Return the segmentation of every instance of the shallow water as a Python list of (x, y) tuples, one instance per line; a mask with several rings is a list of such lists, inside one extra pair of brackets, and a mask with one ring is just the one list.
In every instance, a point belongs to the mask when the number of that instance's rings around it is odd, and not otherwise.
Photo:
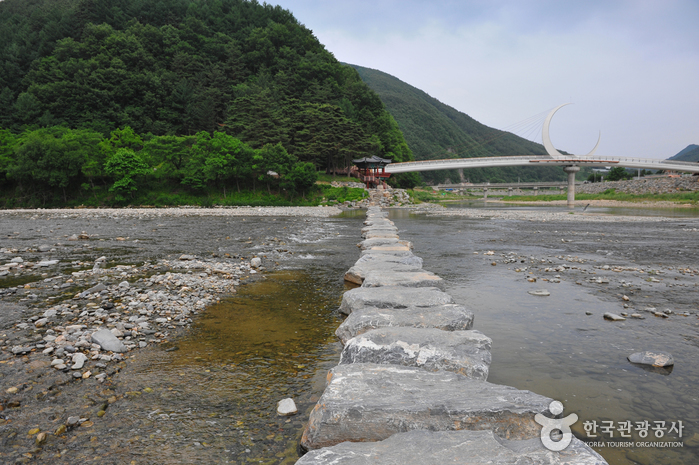
[[(699, 207), (652, 207), (648, 206), (630, 207), (611, 207), (589, 206), (585, 211), (588, 213), (594, 213), (618, 216), (640, 216), (655, 217), (659, 216), (677, 218), (699, 218)], [(448, 208), (479, 208), (495, 210), (508, 210), (558, 212), (567, 212), (572, 211), (564, 205), (549, 205), (543, 202), (540, 204), (528, 204), (504, 203), (486, 202), (482, 200), (471, 200), (460, 202), (445, 202), (441, 204)], [(585, 207), (585, 201), (578, 201), (578, 204), (573, 211), (582, 211)]]
[[(504, 223), (485, 220), (427, 217), (395, 210), (391, 213), (402, 239), (413, 241), (415, 254), (424, 258), (424, 268), (437, 273), (446, 281), (446, 290), (457, 302), (467, 304), (475, 313), (474, 327), (493, 339), (493, 360), (488, 381), (533, 391), (564, 402), (564, 416), (575, 412), (580, 419), (572, 428), (580, 439), (586, 438), (583, 422), (612, 422), (615, 428), (623, 421), (649, 421), (652, 427), (655, 421), (665, 421), (667, 427), (682, 420), (684, 430), (681, 441), (695, 438), (683, 448), (595, 447), (612, 464), (699, 464), (699, 363), (698, 327), (688, 319), (682, 320), (653, 318), (612, 323), (602, 319), (603, 312), (623, 312), (620, 304), (599, 298), (586, 289), (571, 282), (532, 284), (503, 266), (490, 266), (492, 258), (474, 254), (494, 247), (524, 255), (549, 256), (561, 253), (540, 243), (524, 245), (513, 240), (509, 229), (500, 227)], [(629, 363), (625, 358), (631, 353), (649, 349), (669, 351), (675, 358), (674, 370), (647, 370)], [(606, 441), (665, 441), (679, 436), (675, 433), (656, 440), (651, 430), (648, 438), (622, 438), (616, 430), (614, 436), (604, 435)], [(544, 287), (552, 293), (549, 297), (536, 297), (526, 293), (533, 288)]]

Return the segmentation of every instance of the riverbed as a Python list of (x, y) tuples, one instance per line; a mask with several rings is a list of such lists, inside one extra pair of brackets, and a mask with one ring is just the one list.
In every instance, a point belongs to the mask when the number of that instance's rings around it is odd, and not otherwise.
[[(341, 276), (356, 260), (364, 211), (350, 211), (333, 218), (326, 209), (229, 211), (172, 209), (176, 210), (52, 211), (2, 212), (0, 246), (19, 251), (2, 255), (2, 264), (19, 254), (28, 262), (58, 258), (59, 265), (0, 277), (0, 288), (19, 287), (12, 295), (1, 297), (2, 319), (0, 455), (5, 462), (72, 463), (96, 460), (102, 463), (294, 463), (297, 443), (310, 409), (323, 389), (326, 371), (337, 363), (340, 347), (333, 333), (341, 321), (336, 309), (346, 287)], [(579, 438), (589, 441), (582, 423), (657, 421), (683, 423), (682, 439), (668, 432), (664, 436), (685, 443), (683, 448), (595, 447), (611, 463), (697, 463), (699, 440), (697, 397), (699, 341), (698, 224), (696, 219), (593, 211), (543, 210), (539, 207), (461, 208), (392, 209), (391, 214), (403, 239), (414, 242), (414, 253), (425, 260), (424, 268), (442, 276), (453, 299), (472, 307), (476, 315), (474, 327), (493, 339), (493, 362), (488, 380), (554, 397), (581, 418), (573, 428)], [(104, 370), (88, 364), (93, 376), (78, 380), (68, 371), (47, 367), (52, 358), (37, 351), (15, 356), (9, 350), (17, 344), (34, 344), (38, 331), (16, 328), (55, 303), (46, 300), (62, 291), (64, 302), (86, 305), (72, 296), (90, 284), (90, 268), (101, 255), (112, 269), (122, 265), (133, 287), (161, 286), (156, 275), (195, 276), (208, 269), (241, 269), (224, 282), (235, 283), (235, 294), (216, 294), (206, 308), (178, 326), (159, 328), (164, 337), (128, 352), (124, 360), (109, 362)], [(625, 360), (632, 352), (651, 349), (672, 352), (676, 362), (673, 370), (646, 370)], [(287, 418), (276, 415), (276, 402), (287, 396), (296, 401), (300, 414)], [(82, 425), (55, 436), (54, 432), (71, 416), (81, 417)], [(601, 316), (606, 312), (643, 315), (612, 323)], [(83, 270), (84, 285), (61, 288), (75, 272)], [(260, 257), (263, 265), (255, 271), (247, 265), (253, 257)], [(123, 278), (113, 273), (103, 282), (114, 286)], [(550, 296), (531, 296), (527, 291), (546, 288)], [(45, 442), (37, 446), (37, 430), (49, 433)], [(68, 241), (69, 236), (83, 233), (90, 239)], [(102, 371), (107, 377), (102, 383), (93, 377)], [(43, 243), (56, 251), (38, 252)], [(221, 275), (203, 273), (209, 280)]]

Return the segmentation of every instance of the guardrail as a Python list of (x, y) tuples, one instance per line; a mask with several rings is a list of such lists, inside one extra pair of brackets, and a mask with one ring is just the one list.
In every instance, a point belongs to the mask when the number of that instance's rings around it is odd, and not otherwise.
[(414, 171), (423, 171), (466, 168), (477, 168), (481, 166), (526, 166), (534, 163), (565, 165), (586, 164), (603, 166), (608, 165), (616, 165), (631, 168), (681, 171), (699, 173), (699, 163), (651, 159), (620, 157), (596, 157), (592, 159), (574, 156), (568, 156), (556, 158), (545, 155), (523, 155), (521, 156), (484, 157), (414, 161), (389, 164), (385, 169), (387, 173), (398, 173)]

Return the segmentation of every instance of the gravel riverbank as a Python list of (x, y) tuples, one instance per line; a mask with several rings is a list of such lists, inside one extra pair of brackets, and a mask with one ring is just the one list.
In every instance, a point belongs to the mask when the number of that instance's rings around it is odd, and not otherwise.
[(154, 346), (175, 350), (173, 344), (208, 306), (236, 293), (239, 286), (296, 258), (296, 245), (317, 241), (334, 232), (327, 228), (327, 218), (342, 211), (331, 207), (248, 207), (244, 208), (96, 209), (27, 210), (0, 211), (0, 382), (0, 463), (74, 463), (101, 456), (103, 463), (120, 463), (125, 456), (123, 451), (109, 460), (104, 455), (121, 449), (129, 438), (113, 434), (108, 412), (128, 409), (130, 399), (147, 392), (126, 368), (140, 360)]

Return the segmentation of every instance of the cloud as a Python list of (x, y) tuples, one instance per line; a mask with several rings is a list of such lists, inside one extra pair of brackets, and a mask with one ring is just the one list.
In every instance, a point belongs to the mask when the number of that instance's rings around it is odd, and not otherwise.
[(598, 154), (667, 158), (691, 143), (698, 143), (699, 97), (695, 82), (699, 72), (699, 27), (699, 2), (674, 0), (664, 1), (592, 1), (582, 2), (536, 1), (438, 1), (434, 2), (381, 0), (352, 2), (333, 2), (321, 0), (291, 0), (281, 5), (291, 10), (300, 21), (308, 26), (339, 60), (387, 72), (490, 126), (503, 128), (570, 100), (576, 104), (559, 111), (551, 126), (552, 140), (558, 148), (575, 153), (587, 153), (596, 141), (598, 131), (603, 130)]

